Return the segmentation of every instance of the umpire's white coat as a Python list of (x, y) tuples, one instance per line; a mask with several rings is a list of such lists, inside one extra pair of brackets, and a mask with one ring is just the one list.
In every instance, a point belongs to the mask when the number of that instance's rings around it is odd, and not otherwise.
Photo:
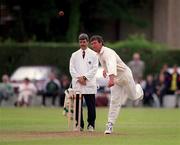
[(111, 87), (111, 97), (109, 113), (108, 118), (108, 122), (112, 122), (114, 124), (119, 112), (121, 106), (127, 98), (128, 97), (133, 100), (136, 100), (144, 95), (142, 89), (138, 83), (136, 86), (133, 78), (132, 73), (130, 69), (121, 59), (116, 53), (115, 51), (109, 48), (103, 46), (98, 56), (99, 56), (99, 59), (102, 66), (106, 71), (108, 75), (113, 74), (115, 75), (115, 85)]
[[(95, 76), (98, 69), (98, 59), (97, 55), (94, 51), (89, 48), (88, 47), (85, 51), (85, 57), (83, 60), (82, 54), (83, 50), (81, 49), (80, 49), (73, 53), (70, 59), (70, 63), (69, 67), (70, 73), (72, 77), (72, 88), (76, 90), (81, 92), (83, 94), (96, 94), (97, 91), (96, 78)], [(77, 77), (81, 77), (79, 76), (84, 76), (87, 78), (86, 85), (80, 85), (77, 81)]]

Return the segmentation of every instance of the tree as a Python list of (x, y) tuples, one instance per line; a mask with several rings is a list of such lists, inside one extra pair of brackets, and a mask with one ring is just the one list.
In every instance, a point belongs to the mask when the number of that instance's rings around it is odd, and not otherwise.
[(79, 33), (80, 18), (80, 0), (72, 0), (71, 3), (70, 13), (69, 20), (69, 28), (67, 32), (67, 41), (70, 42), (75, 42), (77, 41), (78, 31)]
[[(132, 24), (136, 25), (140, 27), (147, 27), (149, 23), (135, 16), (134, 13), (137, 9), (144, 9), (151, 6), (152, 0), (90, 0), (40, 0), (36, 1), (28, 0), (5, 0), (4, 2), (7, 6), (11, 8), (11, 12), (14, 17), (13, 27), (12, 25), (10, 28), (11, 35), (7, 35), (17, 40), (20, 38), (28, 40), (34, 39), (37, 41), (61, 41), (76, 42), (79, 32), (94, 33), (103, 31), (102, 25), (104, 25), (103, 20), (108, 21), (117, 22), (118, 27), (119, 21), (126, 21)], [(58, 18), (58, 11), (62, 8), (65, 12), (65, 16)], [(19, 12), (15, 11), (15, 6), (17, 9), (17, 5), (20, 9), (17, 11)]]

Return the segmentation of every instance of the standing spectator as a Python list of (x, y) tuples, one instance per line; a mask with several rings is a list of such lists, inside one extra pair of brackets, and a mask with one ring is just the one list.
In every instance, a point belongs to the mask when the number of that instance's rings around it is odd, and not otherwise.
[[(96, 80), (95, 76), (98, 69), (98, 58), (95, 52), (89, 48), (88, 49), (89, 38), (87, 34), (83, 33), (79, 35), (79, 41), (80, 49), (73, 53), (70, 59), (70, 64), (69, 69), (70, 67), (70, 73), (72, 77), (72, 88), (77, 91), (80, 91), (85, 100), (87, 107), (88, 113), (87, 117), (88, 115), (87, 122), (88, 120), (88, 125), (87, 127), (88, 131), (94, 131), (95, 127), (96, 112), (95, 105), (95, 95), (97, 91)], [(84, 127), (82, 108), (81, 109), (81, 121), (80, 126), (82, 131)], [(76, 115), (76, 120), (78, 123), (78, 104), (79, 104), (78, 100), (79, 95), (77, 93), (77, 99), (76, 110), (77, 108)]]
[(30, 82), (31, 81), (27, 78), (25, 78), (22, 85), (19, 87), (19, 94), (17, 102), (17, 106), (29, 106), (30, 104), (30, 97), (34, 96), (36, 94), (37, 90), (34, 84)]
[(165, 81), (164, 79), (166, 87), (168, 87), (170, 82), (170, 78), (171, 76), (169, 72), (168, 71), (168, 65), (166, 62), (161, 69), (160, 71), (161, 72), (159, 73), (164, 75), (164, 77)]
[(42, 105), (45, 106), (46, 106), (46, 98), (48, 97), (52, 97), (52, 105), (55, 106), (56, 99), (60, 92), (61, 85), (60, 84), (59, 80), (57, 79), (55, 74), (53, 73), (55, 72), (51, 72), (49, 76), (49, 77), (45, 83), (42, 95)]
[(170, 76), (170, 73), (168, 71), (168, 64), (166, 63), (164, 64), (163, 65), (160, 71), (160, 74), (163, 74), (164, 76), (165, 81), (167, 81), (169, 76)]
[(160, 70), (159, 74), (155, 77), (155, 87), (156, 95), (158, 96), (160, 104), (160, 107), (163, 107), (163, 98), (167, 92), (170, 81), (169, 82), (170, 78), (170, 73), (168, 71), (168, 64), (166, 63), (165, 62)]
[(99, 59), (99, 60), (104, 70), (103, 72), (103, 76), (106, 77), (108, 76), (108, 87), (109, 87), (111, 91), (111, 95), (109, 111), (108, 118), (108, 122), (106, 126), (105, 134), (111, 134), (113, 130), (113, 126), (115, 123), (119, 113), (121, 106), (123, 102), (124, 98), (130, 97), (133, 100), (141, 100), (143, 97), (143, 91), (140, 85), (141, 84), (135, 84), (135, 82), (133, 78), (132, 73), (130, 69), (121, 59), (114, 50), (104, 46), (104, 42), (102, 37), (98, 35), (93, 35), (90, 40), (93, 50), (98, 53)]
[(173, 67), (173, 71), (169, 78), (168, 79), (169, 83), (168, 84), (168, 89), (167, 94), (175, 94), (176, 92), (176, 91), (180, 90), (180, 74), (179, 74), (177, 69), (178, 69), (177, 65), (174, 65)]
[(143, 79), (144, 72), (145, 68), (145, 64), (144, 61), (141, 60), (140, 55), (140, 54), (136, 52), (136, 53), (133, 54), (133, 61), (132, 59), (129, 63), (128, 61), (128, 65), (132, 71), (133, 76), (136, 83), (140, 83)]
[(2, 77), (2, 83), (0, 83), (0, 104), (1, 106), (1, 102), (4, 100), (7, 100), (9, 97), (13, 95), (14, 91), (12, 85), (10, 84), (9, 77), (7, 74), (4, 74)]
[(59, 106), (63, 106), (64, 105), (65, 93), (64, 93), (66, 89), (68, 89), (70, 86), (70, 81), (67, 75), (63, 75), (60, 80), (61, 84), (61, 91), (59, 101)]

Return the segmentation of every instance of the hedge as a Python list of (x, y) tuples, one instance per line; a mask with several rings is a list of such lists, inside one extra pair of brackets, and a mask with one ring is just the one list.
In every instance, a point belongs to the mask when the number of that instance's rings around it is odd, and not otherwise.
[[(12, 42), (14, 43), (0, 43), (0, 76), (4, 73), (12, 74), (13, 71), (18, 67), (24, 65), (51, 65), (56, 66), (60, 69), (62, 73), (65, 73), (69, 75), (69, 61), (71, 54), (75, 51), (79, 49), (78, 44), (72, 43), (74, 44), (64, 43), (36, 43), (18, 43)], [(150, 73), (154, 74), (159, 72), (160, 68), (164, 63), (168, 63), (171, 67), (174, 64), (180, 65), (180, 50), (172, 50), (168, 49), (164, 46), (147, 41), (145, 44), (142, 40), (134, 41), (131, 39), (115, 43), (107, 43), (107, 46), (113, 48), (125, 62), (130, 61), (134, 52), (139, 52), (143, 61), (144, 59), (146, 66), (146, 74)]]

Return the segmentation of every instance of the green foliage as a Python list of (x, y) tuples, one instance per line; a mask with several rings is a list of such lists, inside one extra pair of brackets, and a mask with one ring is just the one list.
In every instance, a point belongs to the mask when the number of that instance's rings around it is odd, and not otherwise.
[[(1, 70), (0, 71), (0, 76), (4, 73), (11, 74), (18, 66), (25, 65), (53, 65), (58, 67), (63, 73), (69, 74), (69, 60), (73, 52), (79, 49), (78, 43), (41, 43), (43, 42), (16, 43), (9, 39), (3, 43), (0, 43), (0, 66)], [(119, 55), (126, 63), (131, 60), (134, 52), (139, 52), (141, 56), (142, 60), (144, 60), (146, 65), (145, 74), (151, 73), (154, 74), (158, 73), (165, 62), (171, 66), (174, 64), (180, 65), (180, 50), (169, 50), (166, 46), (151, 42), (147, 40), (142, 36), (131, 36), (126, 40), (115, 43), (107, 43), (107, 46), (114, 49)]]
[(177, 64), (180, 65), (180, 50), (172, 50), (168, 49), (168, 47), (162, 44), (154, 43), (156, 42), (151, 42), (144, 38), (144, 36), (140, 36), (136, 35), (135, 36), (131, 36), (127, 39), (123, 41), (118, 42), (113, 44), (108, 43), (107, 45), (111, 48), (115, 49), (115, 50), (119, 55), (126, 63), (131, 60), (132, 60), (132, 57), (133, 53), (137, 52), (140, 53), (141, 57), (142, 60), (145, 61), (146, 66), (145, 73), (146, 74), (150, 73), (155, 74), (159, 72), (161, 67), (165, 63), (169, 64), (171, 67), (173, 64)]
[(39, 40), (47, 40), (47, 38), (51, 36), (50, 26), (52, 22), (52, 21), (57, 15), (57, 8), (55, 2), (55, 0), (43, 0), (33, 1), (29, 0), (23, 1), (16, 1), (6, 0), (5, 3), (7, 5), (7, 9), (8, 15), (12, 16), (14, 22), (10, 21), (9, 23), (10, 27), (7, 26), (7, 30), (3, 31), (5, 34), (3, 35), (4, 39), (8, 37), (10, 37), (16, 40), (16, 41), (23, 42), (28, 40), (35, 36), (39, 38)]
[(69, 23), (69, 28), (67, 32), (67, 41), (70, 42), (76, 42), (78, 37), (79, 30), (80, 20), (80, 9), (79, 11), (80, 4), (80, 0), (75, 0), (77, 1), (72, 1), (71, 8), (70, 18)]
[[(14, 43), (8, 43), (0, 44), (0, 51), (1, 49), (0, 58), (0, 66), (2, 69), (0, 70), (0, 74), (1, 76), (4, 72), (5, 73), (11, 74), (18, 66), (25, 65), (51, 65), (59, 67), (61, 71), (68, 74), (69, 73), (68, 68), (69, 63), (69, 59), (72, 53), (73, 52), (78, 49), (78, 48), (77, 44), (73, 43), (72, 44), (64, 43), (60, 44), (56, 43), (16, 43), (12, 42)], [(7, 51), (2, 51), (2, 50), (6, 50)]]
[[(41, 41), (57, 41), (76, 42), (79, 31), (87, 32), (91, 34), (95, 32), (99, 32), (104, 30), (104, 22), (109, 21), (113, 23), (119, 22), (118, 23), (126, 21), (130, 24), (135, 25), (141, 28), (147, 28), (150, 24), (149, 20), (138, 16), (140, 12), (147, 12), (152, 11), (152, 0), (140, 0), (136, 1), (130, 0), (101, 0), (97, 1), (83, 0), (68, 0), (64, 1), (56, 0), (39, 0), (35, 1), (29, 0), (14, 0), (16, 1), (8, 0), (4, 0), (3, 3), (7, 5), (7, 15), (13, 18), (13, 21), (8, 21), (7, 26), (2, 26), (6, 28), (2, 32), (2, 38), (3, 40), (9, 37), (19, 42), (23, 42), (31, 40), (31, 39)], [(62, 17), (58, 17), (58, 10), (63, 10), (66, 14)]]
[(99, 0), (101, 1), (97, 1), (97, 7), (95, 7), (96, 11), (95, 9), (96, 15), (97, 15), (110, 20), (118, 20), (125, 21), (129, 23), (137, 26), (141, 28), (144, 28), (149, 26), (149, 21), (138, 17), (136, 14), (139, 9), (146, 11), (148, 9), (150, 9), (150, 7), (152, 4), (152, 2), (145, 0), (138, 2), (133, 1), (129, 0), (110, 0), (112, 1), (104, 0)]
[(131, 48), (135, 51), (138, 51), (140, 49), (153, 49), (153, 51), (166, 49), (168, 48), (164, 45), (157, 43), (152, 42), (147, 40), (143, 35), (133, 35), (129, 36), (126, 40), (117, 42), (111, 45), (111, 47), (116, 48)]

